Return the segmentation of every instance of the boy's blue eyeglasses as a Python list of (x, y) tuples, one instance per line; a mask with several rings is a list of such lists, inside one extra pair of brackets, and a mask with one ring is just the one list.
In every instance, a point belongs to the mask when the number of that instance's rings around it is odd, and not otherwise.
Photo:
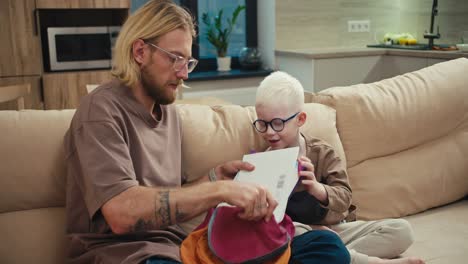
[(276, 118), (275, 118), (268, 122), (264, 120), (258, 119), (253, 122), (253, 125), (257, 131), (261, 133), (265, 133), (268, 129), (268, 125), (270, 125), (273, 130), (277, 132), (281, 132), (284, 129), (285, 123), (297, 116), (300, 112), (298, 112), (286, 119)]

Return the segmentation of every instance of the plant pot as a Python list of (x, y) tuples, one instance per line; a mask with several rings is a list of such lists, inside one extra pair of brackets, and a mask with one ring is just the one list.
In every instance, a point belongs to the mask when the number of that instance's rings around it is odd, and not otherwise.
[(230, 71), (231, 69), (231, 57), (229, 56), (225, 56), (227, 57), (217, 57), (217, 70), (220, 71)]

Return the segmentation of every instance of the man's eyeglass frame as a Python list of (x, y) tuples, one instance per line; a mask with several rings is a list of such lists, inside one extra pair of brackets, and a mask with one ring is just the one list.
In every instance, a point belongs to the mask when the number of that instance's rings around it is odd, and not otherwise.
[[(182, 71), (183, 67), (187, 66), (188, 73), (191, 73), (195, 68), (198, 63), (198, 59), (191, 58), (187, 59), (181, 56), (172, 53), (148, 41), (143, 40), (145, 44), (147, 44), (162, 51), (168, 55), (172, 60), (173, 58), (173, 69), (177, 72)], [(178, 70), (176, 66), (177, 62), (178, 61), (183, 61), (184, 63), (182, 64)]]
[[(298, 115), (301, 112), (298, 112), (294, 114), (286, 119), (276, 118), (273, 119), (268, 122), (264, 120), (258, 119), (253, 122), (253, 125), (258, 132), (263, 133), (267, 132), (268, 128), (268, 124), (274, 131), (279, 132), (281, 132), (283, 129), (284, 131), (285, 123), (289, 121)], [(275, 129), (272, 124), (272, 123), (276, 121), (278, 120), (282, 121), (282, 124), (281, 129)], [(260, 130), (257, 126), (256, 124), (262, 122), (260, 123), (264, 123), (264, 129)]]

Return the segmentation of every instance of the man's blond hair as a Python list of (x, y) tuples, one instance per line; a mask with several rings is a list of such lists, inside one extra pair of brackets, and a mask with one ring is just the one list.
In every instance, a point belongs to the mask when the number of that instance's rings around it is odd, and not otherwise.
[(134, 59), (132, 50), (133, 44), (137, 39), (147, 40), (153, 42), (157, 42), (159, 38), (165, 34), (177, 29), (184, 29), (189, 31), (194, 38), (196, 34), (194, 27), (193, 17), (183, 8), (168, 0), (151, 0), (128, 17), (122, 28), (116, 41), (113, 59), (112, 75), (118, 78), (125, 84), (129, 86), (133, 86), (140, 81), (140, 70), (138, 65)]
[(265, 78), (260, 84), (257, 90), (255, 106), (287, 106), (289, 111), (302, 111), (304, 103), (304, 89), (300, 82), (295, 78), (284, 72), (276, 71)]

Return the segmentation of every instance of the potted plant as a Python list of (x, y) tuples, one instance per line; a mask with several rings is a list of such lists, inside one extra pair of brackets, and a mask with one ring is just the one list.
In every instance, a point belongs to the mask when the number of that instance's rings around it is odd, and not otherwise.
[(212, 20), (207, 13), (202, 13), (202, 19), (203, 23), (207, 26), (207, 34), (206, 32), (207, 39), (216, 49), (217, 53), (218, 71), (230, 71), (231, 56), (226, 56), (229, 44), (230, 35), (240, 13), (242, 11), (245, 9), (245, 6), (240, 5), (237, 6), (232, 15), (232, 18), (226, 18), (227, 26), (223, 28), (223, 9), (219, 10), (218, 14)]

